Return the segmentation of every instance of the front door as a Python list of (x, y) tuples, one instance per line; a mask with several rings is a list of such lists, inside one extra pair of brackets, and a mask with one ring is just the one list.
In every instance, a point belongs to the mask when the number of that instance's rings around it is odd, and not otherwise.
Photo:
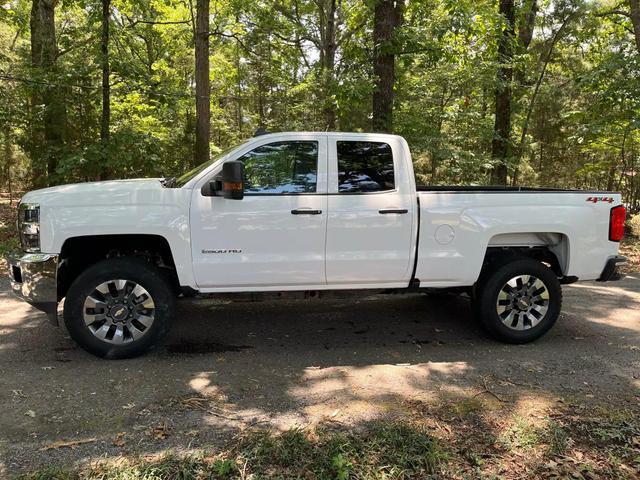
[(252, 290), (287, 289), (318, 287), (326, 284), (325, 267), (325, 239), (327, 215), (326, 176), (326, 136), (311, 135), (307, 138), (298, 136), (294, 140), (272, 141), (253, 148), (237, 158), (245, 164), (244, 199), (238, 200), (202, 196), (199, 191), (194, 191), (191, 212), (192, 251), (195, 277), (198, 288), (210, 291), (236, 290), (241, 287), (248, 291)]

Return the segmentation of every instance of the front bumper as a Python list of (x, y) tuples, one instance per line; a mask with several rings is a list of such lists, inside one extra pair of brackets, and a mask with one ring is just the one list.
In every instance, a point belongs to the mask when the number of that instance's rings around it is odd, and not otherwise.
[(619, 267), (627, 262), (627, 258), (623, 256), (617, 255), (609, 258), (603, 270), (601, 276), (596, 280), (600, 282), (613, 281), (620, 280), (624, 275), (619, 271)]
[(58, 255), (48, 254), (30, 253), (19, 257), (9, 258), (9, 272), (13, 291), (15, 295), (35, 307), (46, 313), (51, 323), (57, 326), (57, 307), (58, 303), (57, 288)]

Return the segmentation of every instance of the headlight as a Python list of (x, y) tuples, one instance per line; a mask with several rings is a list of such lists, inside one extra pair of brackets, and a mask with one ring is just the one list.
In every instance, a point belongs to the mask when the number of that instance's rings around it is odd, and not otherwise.
[(40, 252), (40, 206), (37, 204), (22, 203), (19, 205), (18, 218), (18, 230), (23, 251), (28, 252)]

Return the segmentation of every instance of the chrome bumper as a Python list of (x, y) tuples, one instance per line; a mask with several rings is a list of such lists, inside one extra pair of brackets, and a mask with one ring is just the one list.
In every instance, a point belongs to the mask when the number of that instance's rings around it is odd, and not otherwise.
[(21, 257), (9, 258), (9, 271), (12, 289), (16, 296), (47, 314), (50, 323), (57, 326), (57, 307), (58, 303), (57, 292), (58, 255), (52, 254), (25, 254)]

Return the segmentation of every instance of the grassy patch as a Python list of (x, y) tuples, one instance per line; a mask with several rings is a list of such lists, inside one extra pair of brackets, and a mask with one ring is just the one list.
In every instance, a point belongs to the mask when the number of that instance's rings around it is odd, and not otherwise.
[(299, 430), (293, 430), (278, 436), (273, 436), (267, 433), (260, 433), (246, 438), (238, 447), (240, 457), (245, 459), (260, 472), (268, 472), (270, 476), (289, 478), (301, 476), (306, 472), (312, 472), (315, 478), (382, 478), (386, 476), (397, 478), (434, 473), (446, 457), (439, 444), (425, 429), (404, 424), (375, 424), (361, 434), (341, 432), (319, 431), (311, 435)]
[(168, 451), (159, 455), (101, 460), (78, 470), (43, 470), (23, 476), (23, 480), (116, 480), (285, 479), (436, 479), (491, 478), (509, 480), (518, 478), (571, 478), (586, 479), (601, 478), (636, 479), (640, 466), (640, 417), (636, 411), (567, 405), (553, 408), (543, 407), (523, 413), (512, 405), (504, 404), (499, 408), (472, 400), (463, 403), (458, 399), (451, 404), (444, 402), (434, 404), (412, 401), (411, 418), (401, 421), (372, 423), (357, 429), (333, 429), (321, 427), (315, 430), (293, 429), (280, 434), (265, 430), (256, 430), (243, 434), (220, 452), (200, 451), (178, 456)]
[(510, 422), (510, 424), (499, 436), (499, 441), (507, 451), (529, 450), (538, 446), (542, 443), (543, 437), (543, 429), (525, 417), (518, 415)]
[(459, 419), (463, 419), (473, 413), (480, 412), (486, 410), (487, 408), (481, 399), (477, 397), (466, 397), (454, 401), (444, 406), (444, 411), (448, 411), (452, 415)]
[(203, 479), (216, 478), (280, 478), (347, 479), (426, 478), (439, 472), (446, 463), (447, 457), (439, 442), (421, 426), (397, 423), (377, 423), (369, 426), (361, 432), (322, 430), (311, 432), (296, 429), (277, 435), (269, 431), (258, 431), (247, 434), (227, 450), (211, 457), (200, 454), (180, 457), (169, 454), (153, 459), (140, 458), (122, 461), (118, 463), (98, 463), (80, 471), (45, 470), (24, 476), (24, 480), (67, 480), (74, 479), (117, 480)]
[(486, 401), (478, 402), (477, 396), (465, 399), (458, 398), (446, 403), (426, 403), (415, 401), (408, 405), (410, 413), (416, 420), (430, 426), (435, 435), (450, 452), (444, 478), (487, 478), (504, 479), (527, 478), (576, 478), (580, 479), (603, 478), (636, 479), (635, 472), (640, 472), (640, 416), (637, 411), (601, 407), (597, 408), (568, 404), (560, 406), (542, 402), (527, 408), (526, 412), (510, 403), (496, 404)]

